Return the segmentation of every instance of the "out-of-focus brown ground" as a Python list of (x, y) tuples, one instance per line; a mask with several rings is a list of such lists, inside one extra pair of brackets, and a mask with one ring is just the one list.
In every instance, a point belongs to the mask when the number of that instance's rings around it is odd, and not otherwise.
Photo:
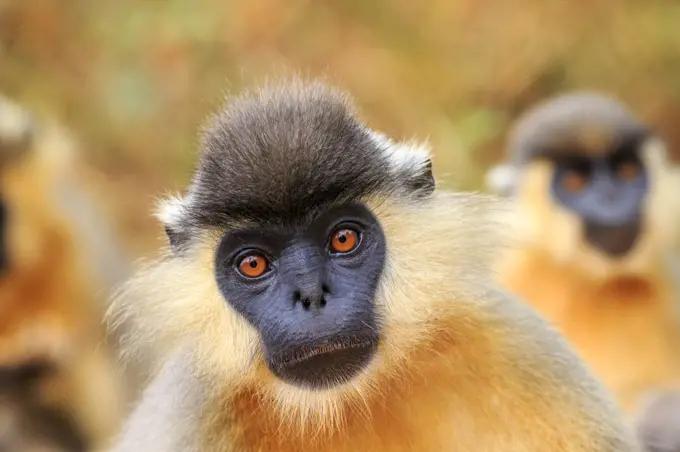
[(96, 170), (93, 175), (131, 246), (141, 253), (156, 247), (161, 232), (150, 214), (155, 198), (185, 185), (196, 157), (197, 129), (206, 114), (216, 109), (225, 90), (235, 91), (257, 79), (295, 69), (313, 75), (325, 75), (354, 94), (365, 119), (374, 127), (401, 138), (428, 137), (435, 150), (435, 171), (444, 184), (479, 190), (486, 167), (500, 157), (503, 137), (512, 118), (535, 100), (566, 89), (591, 88), (616, 93), (667, 138), (676, 151), (680, 148), (680, 3), (673, 0), (478, 1), (474, 0), (356, 0), (334, 1), (277, 0), (232, 1), (214, 0), (118, 1), (58, 0), (0, 0), (0, 90), (67, 125), (79, 138), (86, 157)]

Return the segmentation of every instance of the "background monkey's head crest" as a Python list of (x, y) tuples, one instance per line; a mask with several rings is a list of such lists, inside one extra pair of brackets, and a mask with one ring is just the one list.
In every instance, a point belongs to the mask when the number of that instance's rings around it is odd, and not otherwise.
[(508, 145), (509, 161), (490, 170), (487, 181), (491, 190), (515, 197), (521, 214), (517, 217), (528, 239), (558, 260), (565, 263), (577, 262), (589, 274), (604, 276), (619, 272), (637, 272), (650, 267), (649, 263), (666, 244), (668, 220), (664, 220), (677, 205), (663, 195), (666, 185), (666, 154), (663, 143), (621, 103), (613, 97), (591, 92), (564, 94), (539, 104), (520, 117), (512, 131)]

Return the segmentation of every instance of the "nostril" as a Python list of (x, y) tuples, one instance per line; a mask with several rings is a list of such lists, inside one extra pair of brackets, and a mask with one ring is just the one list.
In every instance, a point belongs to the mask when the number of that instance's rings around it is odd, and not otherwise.
[(319, 303), (320, 306), (322, 307), (326, 306), (326, 301), (325, 297), (322, 297)]

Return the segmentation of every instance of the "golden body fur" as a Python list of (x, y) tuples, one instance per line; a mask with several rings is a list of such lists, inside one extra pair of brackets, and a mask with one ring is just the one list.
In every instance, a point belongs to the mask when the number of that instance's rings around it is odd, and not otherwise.
[[(7, 220), (4, 239), (8, 265), (0, 280), (0, 366), (14, 366), (34, 360), (45, 360), (58, 365), (57, 375), (51, 375), (36, 388), (46, 405), (65, 407), (94, 447), (102, 447), (116, 430), (123, 413), (122, 389), (119, 373), (106, 346), (102, 320), (105, 307), (104, 302), (109, 280), (118, 275), (96, 273), (112, 263), (115, 258), (102, 254), (100, 249), (89, 249), (88, 239), (97, 234), (106, 236), (106, 231), (79, 224), (73, 209), (87, 209), (83, 195), (71, 142), (64, 132), (52, 124), (43, 123), (35, 130), (35, 123), (26, 126), (32, 134), (19, 149), (13, 144), (12, 155), (2, 155), (0, 195), (7, 208)], [(15, 116), (23, 112), (21, 108), (0, 97), (0, 122), (11, 123), (16, 127), (22, 126)], [(89, 215), (96, 218), (98, 212), (90, 211)]]
[(637, 412), (647, 393), (659, 388), (677, 386), (680, 381), (680, 303), (678, 299), (678, 279), (670, 246), (676, 228), (674, 217), (677, 213), (677, 194), (672, 177), (666, 169), (665, 153), (657, 143), (650, 143), (644, 158), (653, 182), (646, 205), (643, 236), (633, 251), (620, 261), (609, 260), (581, 242), (579, 222), (572, 214), (554, 205), (547, 194), (551, 171), (546, 163), (535, 163), (526, 170), (517, 193), (518, 228), (523, 234), (520, 245), (506, 254), (500, 265), (500, 281), (507, 288), (527, 301), (541, 312), (563, 332), (594, 371), (613, 391), (624, 410), (632, 414)]

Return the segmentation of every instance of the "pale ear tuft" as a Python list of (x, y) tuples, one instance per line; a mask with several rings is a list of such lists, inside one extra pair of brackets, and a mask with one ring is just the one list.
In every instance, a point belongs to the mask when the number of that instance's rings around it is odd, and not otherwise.
[(182, 217), (183, 217), (185, 201), (182, 197), (176, 195), (172, 195), (162, 200), (158, 204), (155, 213), (156, 218), (166, 226), (171, 227), (177, 227), (180, 225)]
[(173, 195), (159, 202), (155, 214), (156, 218), (160, 220), (164, 225), (164, 229), (170, 243), (171, 248), (175, 250), (188, 239), (188, 235), (183, 226), (183, 220), (185, 216), (185, 211), (188, 201), (187, 197)]
[(651, 156), (652, 159), (662, 162), (666, 162), (669, 158), (668, 151), (666, 144), (661, 138), (657, 137), (650, 137), (642, 144), (643, 150), (643, 154), (647, 154)]
[(374, 131), (370, 131), (372, 137), (374, 141), (383, 151), (391, 165), (391, 170), (396, 174), (400, 174), (405, 176), (411, 189), (426, 194), (431, 193), (434, 189), (435, 184), (432, 170), (431, 153), (429, 145), (425, 142), (412, 140), (412, 141), (395, 142), (383, 134)]
[(517, 181), (518, 173), (517, 175), (518, 170), (515, 166), (507, 164), (500, 164), (493, 167), (486, 173), (485, 182), (487, 189), (498, 195), (509, 196), (513, 191)]

